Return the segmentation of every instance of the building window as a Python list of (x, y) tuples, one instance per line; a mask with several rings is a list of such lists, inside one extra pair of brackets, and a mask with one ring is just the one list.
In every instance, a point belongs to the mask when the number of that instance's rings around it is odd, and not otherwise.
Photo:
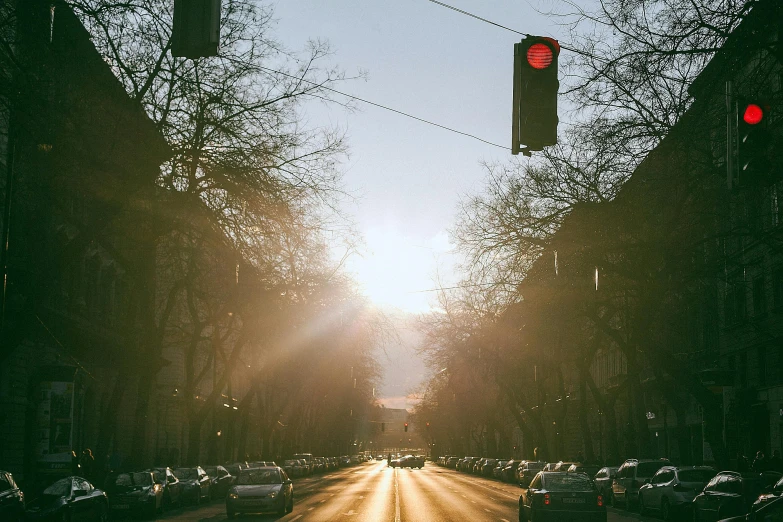
[(783, 267), (779, 267), (772, 273), (773, 301), (773, 306), (776, 311), (783, 311)]
[(767, 310), (766, 302), (765, 281), (763, 276), (758, 276), (753, 281), (753, 314), (758, 317), (765, 315)]
[(758, 375), (759, 386), (766, 386), (767, 382), (766, 377), (767, 362), (766, 361), (766, 346), (761, 346), (757, 348), (757, 353)]
[(724, 306), (724, 317), (725, 325), (728, 326), (743, 322), (746, 317), (746, 293), (744, 284), (741, 282), (727, 285)]

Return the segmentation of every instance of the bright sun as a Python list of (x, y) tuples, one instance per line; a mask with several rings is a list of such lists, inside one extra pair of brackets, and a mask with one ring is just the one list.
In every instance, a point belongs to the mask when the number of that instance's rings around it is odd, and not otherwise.
[(394, 307), (410, 313), (422, 313), (430, 311), (436, 293), (423, 291), (434, 288), (433, 278), (441, 256), (448, 255), (450, 248), (446, 234), (441, 233), (432, 238), (419, 241), (403, 235), (393, 226), (365, 230), (366, 249), (361, 257), (356, 255), (347, 261), (347, 268), (357, 279), (363, 291), (374, 304), (383, 307)]

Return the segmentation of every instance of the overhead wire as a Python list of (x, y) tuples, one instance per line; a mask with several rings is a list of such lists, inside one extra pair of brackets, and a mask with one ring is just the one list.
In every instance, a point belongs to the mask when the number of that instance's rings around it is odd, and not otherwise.
[(486, 140), (475, 135), (452, 128), (414, 115), (382, 104), (378, 103), (328, 87), (320, 83), (307, 80), (301, 77), (271, 68), (260, 66), (259, 68), (267, 71), (294, 79), (349, 98), (376, 107), (425, 123), (463, 136), (472, 138), (486, 144), (507, 150), (509, 150), (509, 147)]
[[(437, 0), (427, 0), (430, 2), (441, 6), (462, 14), (484, 22), (523, 36), (533, 36), (531, 34), (519, 31), (484, 18), (474, 14)], [(558, 42), (560, 48), (579, 54), (583, 54), (585, 53), (569, 46), (563, 45)]]

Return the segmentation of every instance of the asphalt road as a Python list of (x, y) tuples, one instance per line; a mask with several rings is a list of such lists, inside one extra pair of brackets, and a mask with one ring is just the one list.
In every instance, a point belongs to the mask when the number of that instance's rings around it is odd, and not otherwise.
[[(516, 486), (443, 468), (428, 462), (423, 469), (391, 469), (384, 462), (372, 462), (322, 475), (296, 480), (294, 484), (295, 503), (293, 512), (283, 517), (268, 515), (247, 515), (236, 517), (240, 521), (256, 521), (277, 520), (289, 522), (322, 522), (335, 521), (358, 522), (420, 522), (475, 521), (514, 522), (518, 520), (518, 501), (520, 489)], [(217, 522), (227, 520), (223, 502), (214, 502), (205, 506), (179, 509), (162, 516), (157, 520), (184, 522)], [(652, 521), (656, 519), (609, 508), (608, 522), (635, 521)]]

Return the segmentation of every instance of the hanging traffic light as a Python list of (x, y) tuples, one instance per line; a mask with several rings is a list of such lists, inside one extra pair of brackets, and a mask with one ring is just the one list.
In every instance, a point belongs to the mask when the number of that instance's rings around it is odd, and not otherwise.
[(560, 47), (557, 41), (551, 38), (538, 36), (529, 36), (514, 46), (513, 110), (512, 115), (512, 154), (516, 155), (520, 152), (529, 156), (531, 151), (537, 151), (557, 143), (557, 95), (559, 87), (558, 74), (558, 58)]
[(404, 424), (404, 431), (407, 432), (408, 430), (408, 424), (406, 421)]
[(220, 36), (220, 26), (221, 0), (174, 0), (174, 10), (171, 43), (172, 57), (183, 57), (192, 59), (217, 55)]
[(739, 99), (737, 103), (737, 167), (740, 184), (745, 185), (765, 185), (774, 181), (772, 160), (771, 139), (769, 124), (769, 106), (755, 100)]

